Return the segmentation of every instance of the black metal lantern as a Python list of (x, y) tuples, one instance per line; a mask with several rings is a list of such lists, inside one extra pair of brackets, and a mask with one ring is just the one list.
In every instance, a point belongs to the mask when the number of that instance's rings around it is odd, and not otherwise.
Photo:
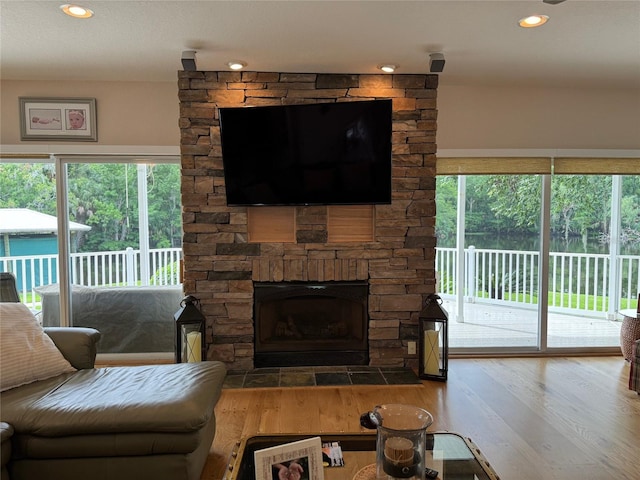
[(198, 307), (200, 301), (195, 297), (190, 295), (183, 298), (180, 304), (181, 308), (173, 315), (176, 323), (175, 347), (176, 363), (197, 362), (202, 361), (205, 350), (205, 331), (206, 319), (200, 311)]
[(431, 294), (426, 298), (424, 306), (419, 316), (419, 377), (425, 379), (443, 381), (447, 381), (448, 361), (448, 314), (442, 307), (442, 300), (437, 294)]

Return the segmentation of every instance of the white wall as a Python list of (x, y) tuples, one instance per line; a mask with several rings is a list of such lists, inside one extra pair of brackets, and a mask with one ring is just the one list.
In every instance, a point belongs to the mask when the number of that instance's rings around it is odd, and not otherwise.
[[(438, 128), (437, 141), (439, 149), (640, 149), (640, 89), (631, 90), (511, 87), (473, 87), (440, 85), (438, 96)], [(92, 97), (97, 99), (98, 145), (149, 145), (178, 147), (180, 136), (178, 125), (179, 113), (177, 78), (175, 82), (62, 82), (0, 81), (0, 146), (21, 145), (22, 149), (33, 146), (35, 152), (42, 152), (42, 142), (20, 142), (18, 96), (63, 97)]]
[[(18, 97), (87, 97), (96, 98), (98, 142), (80, 142), (86, 145), (137, 145), (178, 146), (180, 137), (178, 124), (179, 108), (177, 78), (175, 83), (163, 82), (75, 82), (5, 81), (0, 82), (0, 145), (33, 145), (38, 153), (43, 142), (31, 141), (21, 143), (20, 138)], [(69, 142), (54, 142), (60, 144)]]
[(441, 85), (438, 90), (438, 122), (437, 141), (439, 149), (640, 149), (640, 90), (557, 88), (505, 87), (470, 87)]

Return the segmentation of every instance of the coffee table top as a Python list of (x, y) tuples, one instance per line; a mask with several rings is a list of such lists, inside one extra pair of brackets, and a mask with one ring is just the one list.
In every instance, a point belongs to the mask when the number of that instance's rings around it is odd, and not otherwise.
[[(317, 434), (309, 433), (307, 434), (263, 434), (247, 437), (238, 442), (234, 448), (223, 480), (255, 480), (254, 451), (320, 435), (322, 442), (339, 442), (343, 452), (344, 467), (324, 467), (324, 480), (368, 480), (366, 467), (376, 462), (376, 433), (325, 433)], [(439, 472), (438, 480), (457, 479), (455, 480), (500, 480), (473, 441), (456, 433), (448, 432), (427, 432), (426, 466)], [(376, 480), (374, 475), (370, 480)]]

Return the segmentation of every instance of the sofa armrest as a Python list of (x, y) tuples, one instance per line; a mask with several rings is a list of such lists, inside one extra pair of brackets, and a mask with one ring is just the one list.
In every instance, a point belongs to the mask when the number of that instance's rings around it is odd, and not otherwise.
[(4, 422), (0, 422), (0, 431), (1, 449), (0, 453), (1, 469), (0, 478), (3, 480), (9, 480), (9, 475), (7, 469), (7, 465), (9, 461), (11, 456), (12, 450), (11, 438), (14, 432), (13, 427), (9, 424)]
[(89, 369), (94, 367), (97, 350), (97, 343), (100, 338), (100, 332), (96, 329), (80, 327), (44, 327), (45, 332), (53, 341), (56, 346), (71, 365), (77, 369)]

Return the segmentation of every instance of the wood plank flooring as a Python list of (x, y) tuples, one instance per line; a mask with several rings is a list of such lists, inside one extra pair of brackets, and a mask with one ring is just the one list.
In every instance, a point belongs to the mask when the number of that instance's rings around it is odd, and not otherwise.
[(449, 430), (470, 437), (503, 480), (640, 480), (640, 395), (627, 389), (629, 366), (620, 356), (604, 357), (451, 359), (449, 363), (449, 379), (446, 383), (423, 381), (421, 385), (313, 387), (296, 387), (224, 390), (216, 407), (217, 431), (201, 480), (221, 480), (234, 443), (242, 437), (258, 433), (308, 433), (365, 431), (359, 425), (359, 415), (381, 403), (405, 403), (420, 406), (430, 411), (436, 420), (430, 430)]

